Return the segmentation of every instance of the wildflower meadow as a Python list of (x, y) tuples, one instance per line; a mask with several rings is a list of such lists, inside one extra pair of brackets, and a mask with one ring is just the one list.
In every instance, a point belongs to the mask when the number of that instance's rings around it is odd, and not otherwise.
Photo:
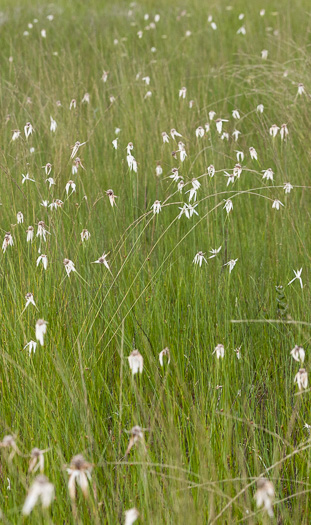
[(0, 7), (1, 50), (0, 111), (0, 280), (1, 322), (0, 345), (0, 521), (6, 524), (196, 524), (309, 524), (311, 520), (311, 414), (309, 381), (311, 342), (310, 298), (311, 256), (310, 220), (311, 8), (309, 0), (221, 0), (157, 1), (57, 0), (52, 3), (24, 0), (2, 0)]

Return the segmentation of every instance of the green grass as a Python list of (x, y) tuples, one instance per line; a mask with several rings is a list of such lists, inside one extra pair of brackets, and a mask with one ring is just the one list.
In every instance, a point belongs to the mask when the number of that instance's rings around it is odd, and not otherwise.
[[(311, 424), (310, 392), (298, 396), (294, 378), (300, 366), (289, 354), (295, 344), (305, 347), (308, 371), (310, 340), (310, 186), (310, 96), (296, 96), (299, 82), (311, 93), (310, 56), (311, 11), (308, 0), (261, 2), (234, 0), (230, 11), (227, 1), (177, 3), (150, 0), (136, 4), (129, 16), (129, 3), (58, 1), (52, 4), (4, 0), (1, 7), (0, 156), (1, 235), (10, 230), (15, 244), (0, 255), (1, 323), (0, 348), (1, 437), (13, 433), (22, 455), (8, 461), (9, 451), (0, 449), (1, 508), (5, 523), (123, 523), (125, 510), (135, 506), (140, 512), (139, 524), (266, 523), (270, 521), (264, 511), (255, 509), (256, 478), (264, 474), (275, 486), (275, 523), (310, 523), (310, 437), (304, 423)], [(20, 513), (33, 476), (27, 473), (31, 448), (52, 448), (45, 455), (45, 474), (55, 486), (56, 499), (48, 511), (35, 508), (28, 519)], [(76, 507), (70, 503), (66, 466), (78, 452), (94, 465), (88, 501), (78, 492)], [(50, 234), (40, 248), (49, 260), (48, 270), (36, 266), (40, 241), (26, 242), (26, 228), (43, 220)], [(193, 179), (199, 177), (197, 216), (177, 218)], [(230, 140), (221, 140), (212, 121), (210, 133), (197, 140), (195, 128), (208, 122), (210, 109), (223, 119)], [(163, 143), (161, 133), (173, 128), (181, 132), (188, 156), (183, 164), (171, 156), (178, 142)], [(48, 322), (44, 346), (30, 356), (23, 347), (35, 337), (35, 323), (41, 317)], [(242, 176), (228, 187), (224, 171), (231, 172), (236, 162), (236, 150), (245, 151)], [(144, 372), (132, 378), (127, 358), (135, 347), (144, 357)], [(124, 459), (131, 428), (136, 424), (146, 429), (144, 443), (137, 443)], [(71, 148), (77, 140), (87, 143), (78, 151), (85, 169), (72, 176)], [(195, 253), (223, 246), (219, 254), (200, 268), (192, 263)], [(139, 173), (129, 172), (126, 160), (126, 145), (132, 141)], [(287, 123), (289, 134), (287, 141), (269, 136), (269, 127)], [(173, 167), (178, 167), (186, 185), (181, 195), (169, 176)], [(59, 198), (65, 203), (58, 211), (44, 208), (40, 202)], [(157, 355), (168, 345), (171, 363), (162, 369)], [(50, 161), (55, 185), (49, 191), (43, 166)], [(306, 324), (279, 322), (231, 323), (231, 319), (301, 321)], [(62, 259), (72, 259), (77, 271), (67, 279)], [(31, 305), (23, 312), (26, 292), (33, 292), (38, 311)], [(213, 351), (218, 342), (225, 344), (225, 359), (217, 360)], [(277, 286), (283, 286), (285, 313), (279, 312)], [(112, 273), (95, 262), (105, 250)], [(76, 192), (66, 198), (65, 186), (71, 178), (77, 183)], [(36, 130), (26, 142), (23, 129), (28, 120)], [(105, 193), (111, 187), (118, 197), (113, 209)], [(262, 180), (262, 170), (273, 168), (274, 182)], [(290, 281), (301, 266), (304, 287)], [(163, 206), (159, 215), (153, 216), (151, 206), (158, 198)], [(155, 29), (144, 30), (158, 12), (161, 17)], [(88, 228), (92, 238), (82, 244), (79, 233)], [(117, 151), (112, 148), (116, 127), (121, 128)], [(228, 215), (222, 206), (231, 197), (234, 209)], [(231, 259), (239, 259), (231, 274), (225, 264)], [(235, 127), (242, 132), (236, 144), (230, 136)], [(50, 133), (50, 115), (57, 121), (57, 132)], [(285, 181), (295, 186), (289, 195), (283, 194)], [(180, 87), (187, 86), (186, 100), (177, 97)], [(212, 163), (217, 171), (213, 179), (205, 174)], [(250, 160), (250, 146), (257, 150), (258, 162)], [(160, 178), (154, 174), (158, 160), (164, 170)], [(271, 207), (275, 198), (285, 205), (278, 211)], [(20, 139), (11, 142), (13, 129), (22, 131)], [(24, 213), (24, 224), (16, 224), (17, 211)], [(240, 109), (241, 120), (232, 119), (233, 109)], [(207, 20), (212, 15), (218, 30), (212, 30)], [(90, 104), (81, 104), (84, 93), (90, 93)], [(22, 172), (37, 181), (22, 183)], [(77, 99), (77, 109), (68, 110), (71, 99)], [(101, 80), (103, 70), (110, 71), (106, 84)], [(268, 60), (261, 60), (261, 50), (269, 50)], [(266, 107), (262, 115), (255, 110), (260, 102)], [(233, 351), (241, 345), (241, 360)], [(245, 24), (246, 36), (236, 33)], [(149, 87), (141, 79), (149, 75)], [(143, 99), (149, 89), (153, 97)], [(37, 17), (38, 23), (26, 28)]]

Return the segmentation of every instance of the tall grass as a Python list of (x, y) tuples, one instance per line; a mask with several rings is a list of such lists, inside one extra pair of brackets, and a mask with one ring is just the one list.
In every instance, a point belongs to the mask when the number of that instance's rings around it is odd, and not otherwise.
[[(7, 449), (1, 449), (1, 507), (5, 523), (23, 523), (21, 509), (33, 475), (27, 475), (30, 449), (52, 447), (45, 455), (45, 474), (55, 486), (56, 498), (48, 512), (36, 507), (27, 521), (34, 523), (121, 523), (125, 509), (138, 507), (141, 522), (153, 524), (202, 523), (267, 523), (267, 515), (256, 507), (254, 496), (259, 475), (272, 480), (276, 493), (274, 512), (278, 523), (310, 523), (310, 446), (308, 425), (311, 421), (308, 391), (299, 395), (293, 380), (300, 366), (289, 355), (295, 343), (305, 348), (308, 371), (310, 340), (310, 144), (310, 95), (297, 96), (298, 82), (311, 92), (310, 63), (310, 6), (307, 0), (262, 2), (233, 1), (231, 11), (224, 0), (204, 4), (196, 0), (179, 3), (148, 0), (130, 8), (129, 3), (59, 1), (51, 4), (4, 0), (1, 9), (1, 57), (0, 106), (1, 235), (10, 230), (15, 243), (1, 255), (0, 415), (1, 435), (14, 434), (22, 454), (9, 462)], [(79, 494), (74, 515), (68, 492), (66, 466), (78, 452), (94, 465), (88, 501)], [(43, 220), (50, 234), (40, 248), (49, 258), (48, 270), (36, 265), (40, 241), (26, 242), (26, 228)], [(198, 216), (177, 218), (195, 176), (202, 183), (198, 193)], [(212, 121), (210, 132), (196, 139), (195, 128), (208, 122), (211, 109), (222, 119), (231, 139), (221, 140)], [(181, 132), (188, 156), (183, 164), (172, 156), (178, 142), (163, 143), (161, 133), (173, 128)], [(44, 346), (30, 356), (24, 346), (35, 337), (35, 323), (41, 317), (48, 322)], [(228, 187), (224, 171), (233, 172), (237, 149), (245, 153), (242, 176)], [(143, 374), (132, 377), (127, 358), (136, 347), (144, 357)], [(129, 439), (127, 432), (136, 424), (146, 429), (144, 443), (137, 443), (124, 458)], [(87, 142), (78, 152), (85, 169), (72, 176), (71, 148), (77, 140)], [(220, 253), (200, 268), (192, 263), (195, 253), (221, 247)], [(288, 125), (289, 139), (271, 138), (268, 130), (272, 124)], [(126, 145), (132, 141), (139, 173), (129, 171), (126, 160)], [(182, 194), (169, 176), (173, 167), (178, 167), (186, 185)], [(41, 206), (42, 200), (59, 198), (65, 203), (57, 211)], [(49, 191), (43, 167), (49, 161), (56, 184)], [(169, 346), (171, 363), (160, 368), (158, 353)], [(77, 271), (67, 278), (62, 259), (72, 259)], [(31, 305), (23, 312), (26, 292), (33, 292), (38, 311)], [(218, 342), (225, 345), (225, 358), (218, 361), (213, 351)], [(26, 142), (22, 128), (28, 120), (36, 130)], [(65, 185), (72, 178), (77, 184), (76, 192), (66, 198)], [(304, 288), (296, 282), (286, 286), (301, 266)], [(94, 262), (106, 251), (111, 271)], [(262, 180), (262, 170), (272, 167), (275, 181)], [(111, 187), (118, 197), (113, 209), (105, 192)], [(153, 216), (152, 205), (157, 198), (163, 204), (160, 214)], [(92, 238), (82, 244), (79, 233), (88, 228)], [(158, 12), (161, 17), (155, 29), (145, 29)], [(112, 148), (116, 127), (121, 128), (117, 151)], [(225, 199), (232, 198), (233, 209), (228, 215), (223, 208)], [(50, 115), (59, 125), (55, 133), (50, 132)], [(177, 97), (180, 87), (187, 86), (186, 100)], [(239, 259), (231, 273), (225, 264), (231, 259)], [(250, 146), (257, 150), (258, 162), (250, 160)], [(235, 127), (242, 132), (236, 144), (231, 136)], [(278, 211), (271, 208), (275, 198), (285, 205)], [(11, 141), (14, 128), (23, 132), (17, 141)], [(24, 213), (24, 224), (16, 224), (17, 211)], [(290, 194), (284, 195), (284, 182), (294, 185)], [(215, 165), (215, 177), (207, 176), (207, 166)], [(231, 112), (239, 108), (241, 119), (234, 122)], [(280, 311), (276, 286), (283, 286)], [(37, 181), (22, 183), (22, 172)], [(157, 161), (162, 165), (163, 175), (155, 176)], [(84, 93), (90, 93), (90, 103), (81, 104)], [(71, 99), (77, 99), (77, 109), (68, 110)], [(213, 30), (207, 16), (212, 15), (218, 30)], [(106, 84), (101, 79), (103, 70), (110, 72)], [(267, 60), (260, 59), (263, 48), (269, 51)], [(236, 33), (243, 24), (247, 30), (245, 36)], [(264, 114), (256, 112), (257, 104), (264, 104)], [(241, 345), (241, 360), (233, 351)], [(151, 79), (149, 87), (141, 78), (148, 75)], [(46, 28), (46, 39), (39, 33)]]

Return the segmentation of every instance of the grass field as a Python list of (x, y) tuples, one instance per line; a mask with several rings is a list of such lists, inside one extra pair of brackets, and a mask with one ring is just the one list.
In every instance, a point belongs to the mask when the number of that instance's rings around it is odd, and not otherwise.
[[(136, 523), (161, 524), (310, 523), (311, 497), (310, 393), (307, 387), (300, 390), (294, 380), (301, 367), (308, 372), (310, 340), (311, 181), (310, 176), (311, 11), (309, 0), (258, 2), (247, 0), (158, 2), (58, 1), (54, 3), (3, 0), (1, 7), (0, 154), (1, 192), (1, 316), (0, 507), (4, 523), (124, 524), (126, 510), (136, 507), (140, 515)], [(44, 474), (55, 487), (55, 499), (46, 510), (38, 503), (27, 518), (23, 513), (24, 500), (38, 472), (28, 472), (32, 448), (44, 449)], [(67, 466), (74, 455), (83, 454), (90, 477), (74, 498), (69, 495)], [(275, 493), (273, 513), (256, 506), (257, 482), (262, 477), (271, 480)], [(128, 358), (136, 348), (143, 357), (143, 372), (132, 375)], [(297, 344), (306, 350), (305, 364), (298, 363), (289, 353)], [(130, 430), (138, 424), (143, 434), (128, 452)], [(43, 347), (36, 323), (41, 319), (47, 321)], [(158, 354), (168, 346), (170, 354), (161, 367)], [(213, 351), (218, 344), (224, 345), (224, 358)], [(33, 226), (33, 239), (27, 242), (27, 227)], [(116, 196), (113, 207), (107, 193), (111, 188)], [(13, 446), (5, 447), (7, 435), (14, 436)], [(25, 306), (29, 291), (35, 303)], [(48, 233), (40, 237), (41, 220)], [(89, 239), (81, 240), (83, 229), (90, 233)], [(93, 264), (105, 253), (104, 264)], [(172, 128), (183, 136), (172, 138)], [(27, 343), (38, 342), (34, 352)], [(254, 147), (258, 160), (250, 158)], [(77, 141), (85, 144), (72, 150)]]

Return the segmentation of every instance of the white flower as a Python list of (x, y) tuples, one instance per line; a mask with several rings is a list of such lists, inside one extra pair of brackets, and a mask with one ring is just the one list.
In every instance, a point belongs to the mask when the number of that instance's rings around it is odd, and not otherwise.
[(38, 470), (40, 469), (41, 474), (43, 473), (44, 469), (44, 453), (48, 451), (50, 449), (41, 450), (36, 447), (31, 450), (31, 459), (29, 464), (28, 473), (32, 472), (34, 473)]
[(210, 111), (209, 112), (209, 119), (210, 121), (213, 120), (216, 114), (216, 112), (212, 110)]
[(33, 226), (29, 226), (27, 230), (26, 229), (27, 237), (27, 242), (32, 242), (34, 234), (34, 230)]
[(73, 107), (75, 110), (76, 106), (76, 99), (72, 99), (70, 103), (69, 109), (71, 110)]
[(130, 509), (125, 511), (125, 521), (124, 525), (133, 525), (134, 522), (138, 519), (139, 515), (139, 513), (137, 509), (136, 508), (132, 508)]
[(231, 200), (229, 199), (228, 198), (225, 202), (225, 204), (223, 208), (224, 210), (225, 208), (228, 215), (230, 212), (233, 208), (233, 204)]
[(284, 206), (285, 205), (280, 202), (282, 201), (280, 201), (276, 199), (276, 200), (273, 201), (272, 208), (278, 210), (280, 209), (280, 206)]
[(137, 33), (138, 38), (141, 39), (143, 35), (143, 31), (139, 30)]
[(215, 121), (216, 125), (216, 128), (218, 133), (221, 134), (222, 132), (222, 128), (223, 122), (228, 122), (228, 120), (219, 118)]
[(289, 134), (288, 129), (286, 124), (282, 124), (281, 127), (280, 132), (281, 140), (287, 139), (286, 138), (288, 135)]
[(259, 104), (258, 106), (257, 104), (257, 112), (259, 113), (263, 113), (264, 109), (264, 105), (263, 104)]
[(182, 137), (182, 135), (175, 130), (177, 129), (172, 128), (170, 132), (172, 139), (174, 139), (176, 137)]
[(222, 358), (223, 360), (225, 351), (224, 346), (223, 344), (218, 344), (215, 348), (213, 352), (213, 353), (217, 353), (216, 354), (217, 359)]
[(304, 85), (301, 83), (299, 83), (298, 86), (298, 90), (297, 94), (300, 95), (306, 94)]
[(232, 136), (237, 143), (238, 138), (241, 133), (240, 131), (235, 129), (232, 133)]
[(294, 383), (298, 383), (297, 384), (299, 390), (306, 389), (307, 389), (308, 385), (308, 374), (305, 368), (300, 368), (294, 379)]
[(213, 30), (217, 30), (217, 26), (215, 22), (211, 22), (211, 27)]
[(261, 15), (259, 16), (264, 16), (265, 14), (265, 9), (261, 9), (259, 14)]
[(103, 264), (104, 264), (104, 265), (110, 272), (110, 269), (107, 261), (106, 260), (106, 256), (107, 258), (108, 254), (103, 253), (103, 255), (97, 260), (92, 263)]
[(2, 246), (3, 253), (5, 253), (5, 252), (8, 247), (9, 246), (13, 246), (14, 242), (13, 243), (13, 238), (10, 232), (7, 232), (4, 237), (4, 238)]
[(103, 82), (106, 83), (108, 78), (109, 72), (108, 72), (104, 70), (103, 69), (103, 73), (102, 78), (101, 76)]
[(38, 228), (36, 236), (39, 237), (43, 238), (44, 241), (46, 241), (46, 234), (51, 234), (46, 230), (45, 223), (43, 221), (39, 221), (38, 226)]
[(296, 345), (295, 346), (291, 351), (290, 353), (293, 358), (295, 361), (303, 363), (305, 358), (305, 351), (303, 347)]
[(24, 127), (24, 131), (26, 139), (28, 139), (28, 137), (32, 134), (34, 130), (32, 124), (29, 122), (28, 121)]
[(225, 262), (224, 266), (228, 265), (229, 267), (229, 273), (231, 273), (236, 264), (237, 260), (238, 262), (238, 257), (236, 260), (232, 259), (226, 263)]
[(163, 366), (163, 358), (166, 357), (167, 359), (167, 364), (170, 364), (170, 352), (168, 347), (165, 347), (159, 354), (159, 361), (162, 368)]
[(240, 116), (239, 110), (236, 109), (232, 111), (232, 115), (234, 119), (238, 119), (242, 118)]
[(47, 328), (47, 323), (45, 320), (41, 319), (39, 319), (36, 324), (35, 329), (36, 333), (36, 337), (37, 341), (39, 341), (42, 347), (44, 344), (44, 335), (46, 334)]
[(293, 270), (295, 275), (295, 277), (287, 284), (289, 285), (297, 279), (299, 280), (301, 288), (303, 288), (303, 285), (301, 277), (302, 269), (304, 268), (300, 268), (300, 269), (296, 271), (297, 270)]
[(20, 210), (17, 214), (17, 224), (20, 224), (24, 222), (24, 217), (22, 212)]
[(292, 187), (291, 183), (287, 182), (288, 183), (284, 183), (283, 187), (285, 191), (285, 194), (289, 194), (293, 188), (293, 185)]
[(190, 100), (189, 103), (189, 107), (191, 110), (194, 105), (194, 100)]
[(240, 351), (241, 350), (241, 346), (237, 348), (233, 351), (237, 354), (236, 355), (238, 360), (242, 359), (241, 358), (241, 354)]
[(144, 97), (144, 99), (150, 98), (152, 96), (152, 92), (151, 91), (147, 91)]
[(187, 154), (185, 150), (185, 146), (183, 142), (179, 141), (178, 144), (179, 149), (178, 151), (180, 154), (180, 158), (181, 162), (185, 162), (184, 161), (187, 156)]
[(17, 140), (20, 136), (21, 135), (21, 131), (19, 130), (14, 130), (13, 132), (12, 139), (10, 140), (14, 141)]
[(47, 163), (45, 166), (41, 166), (43, 167), (41, 168), (45, 170), (45, 173), (48, 177), (49, 175), (50, 174), (52, 169), (52, 165), (51, 163)]
[(222, 140), (229, 140), (229, 133), (225, 132), (223, 134), (222, 132), (221, 139)]
[(45, 254), (41, 254), (37, 259), (36, 264), (37, 268), (40, 263), (41, 262), (43, 266), (44, 270), (46, 270), (48, 265), (48, 260), (46, 255)]
[(185, 203), (183, 207), (182, 208), (178, 207), (181, 211), (179, 215), (178, 214), (178, 218), (179, 220), (184, 213), (187, 219), (191, 218), (193, 214), (196, 214), (198, 217), (198, 214), (196, 210), (195, 209), (197, 205), (197, 204), (193, 206), (189, 204)]
[(53, 199), (52, 203), (48, 205), (51, 210), (54, 209), (56, 210), (57, 209), (63, 205), (63, 201), (62, 201), (59, 199)]
[(213, 254), (208, 258), (210, 259), (216, 257), (216, 256), (220, 251), (222, 247), (222, 246), (218, 247), (220, 248), (214, 249), (209, 250), (209, 253)]
[(240, 178), (240, 177), (242, 173), (242, 168), (241, 164), (238, 163), (234, 166), (233, 171), (233, 175), (238, 178)]
[(269, 480), (265, 478), (259, 478), (257, 482), (257, 490), (254, 496), (258, 508), (264, 506), (265, 509), (270, 517), (273, 517), (273, 508), (272, 510), (274, 495), (275, 495), (274, 490), (273, 484)]
[(31, 355), (32, 352), (35, 353), (37, 345), (37, 342), (36, 342), (32, 340), (30, 341), (25, 345), (24, 349), (28, 348), (29, 355)]
[(112, 207), (115, 205), (116, 205), (115, 200), (117, 198), (118, 198), (114, 193), (112, 189), (110, 189), (106, 191), (106, 194), (109, 198), (110, 203)]
[(209, 165), (207, 169), (208, 174), (211, 178), (212, 177), (215, 175), (215, 167), (213, 165)]
[(162, 132), (162, 135), (163, 143), (169, 143), (169, 136), (166, 132)]
[(193, 263), (199, 265), (201, 268), (202, 266), (203, 261), (205, 261), (206, 264), (208, 262), (204, 256), (205, 254), (201, 251), (199, 251), (195, 256), (193, 260)]
[(179, 178), (178, 168), (177, 170), (177, 168), (172, 168), (172, 175), (169, 176), (169, 178), (172, 178), (174, 182), (178, 182)]
[(50, 177), (46, 179), (46, 182), (50, 183), (49, 184), (49, 190), (53, 184), (54, 186), (55, 184), (55, 182), (53, 178), (51, 177)]
[(112, 144), (115, 150), (117, 150), (118, 146), (118, 137), (112, 141)]
[(182, 190), (184, 186), (184, 182), (182, 178), (181, 177), (178, 183), (177, 188), (180, 194), (181, 192), (182, 194)]
[(72, 175), (77, 174), (79, 166), (80, 168), (80, 165), (82, 169), (85, 169), (83, 165), (82, 164), (81, 159), (78, 157), (77, 156), (74, 160), (74, 164), (72, 166)]
[(237, 155), (237, 161), (239, 162), (243, 162), (244, 160), (244, 155), (243, 151), (241, 151), (235, 150)]
[(158, 200), (157, 199), (151, 207), (152, 210), (153, 208), (153, 214), (156, 215), (154, 214), (159, 214), (161, 210), (161, 202)]
[(237, 30), (237, 34), (240, 34), (245, 35), (246, 33), (246, 29), (244, 25), (242, 26)]
[(35, 182), (35, 180), (30, 178), (28, 172), (26, 175), (22, 174), (22, 184), (26, 183), (25, 182), (25, 181), (29, 180), (27, 181), (31, 181)]
[(92, 464), (85, 461), (84, 457), (80, 453), (72, 458), (70, 466), (67, 470), (69, 477), (68, 486), (70, 498), (75, 501), (76, 493), (76, 485), (80, 487), (85, 498), (88, 496), (89, 482), (91, 479)]
[(80, 235), (81, 237), (81, 241), (83, 242), (89, 240), (90, 236), (91, 236), (90, 232), (86, 229), (83, 229)]
[(127, 433), (131, 434), (131, 436), (125, 455), (126, 456), (128, 455), (131, 449), (137, 442), (142, 441), (144, 440), (144, 436), (143, 431), (147, 429), (142, 429), (140, 426), (136, 425), (128, 432), (126, 431)]
[(261, 51), (261, 58), (264, 60), (266, 60), (268, 56), (268, 50), (265, 49)]
[(73, 159), (76, 155), (80, 147), (84, 145), (85, 143), (86, 145), (86, 141), (82, 143), (81, 143), (78, 141), (77, 140), (75, 144), (72, 148), (72, 150), (71, 157), (69, 158)]
[(210, 130), (210, 124), (208, 123), (206, 123), (204, 127), (205, 127), (205, 131), (207, 134)]
[(74, 181), (70, 180), (66, 185), (65, 189), (67, 196), (69, 192), (69, 191), (70, 187), (72, 191), (71, 194), (76, 191), (76, 185)]
[(235, 175), (233, 174), (228, 174), (225, 170), (224, 175), (226, 177), (228, 177), (227, 186), (231, 183), (234, 183), (235, 177)]
[(147, 85), (151, 84), (150, 83), (150, 77), (148, 76), (144, 76), (146, 77), (142, 77), (142, 79), (145, 83)]
[(134, 157), (130, 152), (127, 156), (127, 160), (128, 166), (130, 170), (135, 172), (136, 174), (137, 172), (137, 163)]
[(263, 179), (265, 179), (273, 181), (273, 177), (274, 173), (271, 168), (266, 169), (268, 170), (262, 170), (263, 174)]
[(252, 159), (258, 160), (256, 159), (258, 159), (256, 150), (252, 147), (250, 147), (249, 150), (251, 158)]
[(75, 272), (76, 270), (74, 266), (74, 262), (68, 259), (66, 257), (63, 261), (68, 278), (71, 272)]
[(28, 516), (31, 512), (37, 503), (40, 502), (43, 508), (48, 508), (51, 504), (54, 498), (55, 493), (53, 484), (49, 482), (48, 478), (41, 474), (42, 475), (37, 476), (34, 481), (30, 488), (27, 496), (22, 510), (22, 514)]
[(138, 350), (134, 350), (128, 357), (129, 364), (133, 377), (136, 373), (140, 372), (140, 374), (142, 373), (143, 369), (143, 358), (139, 351)]
[(197, 127), (195, 133), (197, 138), (201, 138), (203, 137), (205, 132), (203, 127), (201, 126)]
[(57, 127), (57, 123), (56, 122), (52, 117), (51, 115), (50, 118), (50, 130), (51, 132), (55, 132)]
[(186, 87), (182, 87), (179, 91), (179, 98), (181, 98), (185, 99), (186, 97), (187, 88)]
[(47, 30), (43, 29), (42, 28), (41, 33), (42, 38), (46, 38), (46, 31)]
[(163, 171), (162, 167), (161, 166), (158, 162), (156, 168), (155, 172), (156, 170), (156, 175), (158, 176), (162, 175)]
[(275, 124), (274, 124), (270, 127), (269, 131), (270, 137), (271, 135), (274, 139), (275, 138), (280, 128)]
[(81, 103), (89, 103), (90, 101), (90, 97), (89, 93), (85, 93), (81, 101)]
[(25, 309), (31, 304), (36, 307), (36, 303), (35, 305), (33, 294), (30, 292), (28, 292), (25, 297), (26, 301)]

